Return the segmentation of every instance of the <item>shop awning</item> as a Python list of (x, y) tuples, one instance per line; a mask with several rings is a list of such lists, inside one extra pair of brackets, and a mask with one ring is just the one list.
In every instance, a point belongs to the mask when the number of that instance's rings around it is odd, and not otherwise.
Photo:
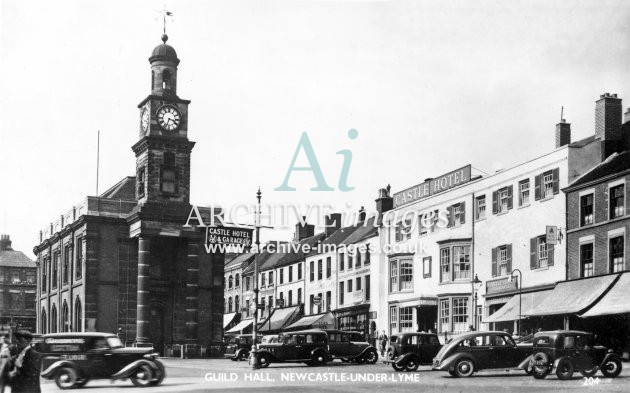
[[(483, 320), (484, 323), (489, 323), (519, 320), (519, 294), (512, 296), (503, 307), (502, 307), (489, 317)], [(532, 313), (534, 307), (545, 302), (545, 300), (553, 290), (544, 290), (546, 291), (531, 292), (522, 294), (520, 300), (521, 314), (523, 319), (524, 318)]]
[(306, 316), (302, 318), (296, 322), (290, 325), (282, 330), (293, 330), (314, 328), (329, 329), (334, 329), (335, 319), (332, 313), (328, 312), (329, 313)]
[(253, 319), (247, 319), (240, 322), (232, 328), (225, 333), (240, 333), (247, 328), (253, 323)]
[(579, 313), (590, 306), (602, 296), (618, 278), (619, 274), (615, 274), (570, 281), (560, 282), (551, 292), (542, 303), (536, 305), (529, 315), (534, 316), (558, 315)]
[(229, 313), (223, 315), (223, 328), (225, 329), (235, 318), (237, 313)]
[(593, 317), (607, 315), (630, 313), (630, 303), (628, 300), (628, 295), (630, 292), (630, 273), (623, 273), (617, 282), (612, 287), (606, 295), (588, 311), (580, 316), (583, 317)]
[(294, 314), (298, 311), (299, 307), (295, 306), (296, 307), (279, 308), (275, 309), (269, 318), (262, 323), (258, 330), (261, 332), (278, 331), (293, 321)]

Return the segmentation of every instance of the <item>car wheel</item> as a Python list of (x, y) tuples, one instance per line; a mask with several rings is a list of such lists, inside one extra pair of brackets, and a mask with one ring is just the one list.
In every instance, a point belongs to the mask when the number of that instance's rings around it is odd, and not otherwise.
[(355, 360), (357, 364), (361, 364), (365, 363), (365, 358), (362, 356), (360, 356), (354, 359), (354, 362)]
[(368, 364), (375, 364), (378, 360), (378, 354), (375, 350), (371, 350), (367, 352), (364, 358), (365, 362)]
[(311, 362), (313, 365), (314, 366), (322, 366), (326, 364), (326, 358), (324, 353), (320, 352), (317, 352), (312, 355)]
[(403, 366), (399, 366), (395, 363), (392, 363), (392, 366), (395, 371), (400, 372), (405, 370), (405, 367)]
[(417, 370), (419, 366), (419, 362), (417, 358), (413, 357), (410, 357), (406, 362), (405, 367), (406, 371), (408, 371), (412, 372)]
[(535, 379), (544, 379), (548, 375), (550, 371), (549, 364), (549, 358), (544, 352), (539, 352), (534, 355), (532, 359), (531, 372)]
[(454, 367), (454, 370), (458, 377), (469, 377), (473, 374), (474, 370), (474, 365), (471, 359), (459, 359), (461, 360), (457, 361)]
[(147, 364), (143, 364), (135, 370), (134, 374), (130, 377), (132, 383), (136, 386), (140, 387), (144, 387), (149, 386), (153, 377), (153, 371), (151, 367)]
[(249, 353), (245, 352), (242, 352), (240, 356), (239, 355), (238, 360), (245, 360), (249, 357)]
[(584, 370), (581, 370), (580, 373), (582, 376), (587, 378), (591, 377), (595, 375), (599, 367), (595, 366), (593, 368)]
[(163, 364), (159, 361), (158, 360), (154, 360), (154, 362), (158, 368), (159, 375), (158, 375), (156, 379), (152, 380), (150, 383), (151, 386), (156, 386), (162, 383), (166, 375), (165, 368)]
[(570, 359), (566, 358), (561, 358), (557, 365), (556, 374), (559, 380), (568, 380), (572, 378), (574, 370), (574, 366)]
[(618, 359), (613, 358), (606, 361), (603, 365), (601, 369), (603, 375), (608, 378), (615, 378), (621, 373), (622, 369), (622, 362)]
[(55, 382), (60, 389), (70, 389), (74, 387), (77, 382), (78, 376), (77, 371), (70, 367), (61, 367), (57, 372), (55, 378)]
[(89, 382), (89, 378), (83, 378), (78, 380), (75, 385), (76, 388), (80, 388), (84, 386)]
[(270, 362), (270, 361), (267, 355), (263, 354), (258, 356), (258, 362), (261, 368), (265, 368), (269, 366)]

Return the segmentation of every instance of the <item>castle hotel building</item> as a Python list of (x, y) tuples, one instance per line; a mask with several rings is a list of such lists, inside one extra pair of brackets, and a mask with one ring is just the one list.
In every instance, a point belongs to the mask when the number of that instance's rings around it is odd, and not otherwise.
[[(186, 344), (192, 355), (199, 352), (199, 347), (222, 341), (224, 254), (206, 254), (203, 244), (205, 233), (191, 228), (182, 228), (190, 211), (190, 158), (194, 143), (188, 139), (188, 101), (177, 96), (178, 59), (174, 48), (166, 44), (168, 37), (163, 35), (163, 44), (156, 46), (149, 59), (151, 67), (151, 89), (149, 95), (139, 103), (138, 140), (132, 148), (136, 158), (135, 176), (125, 178), (100, 195), (87, 197), (40, 232), (40, 242), (34, 249), (39, 267), (37, 303), (38, 333), (73, 331), (91, 331), (118, 332), (125, 342), (141, 346), (153, 345), (160, 353), (172, 344)], [(209, 209), (202, 210), (202, 215), (209, 215)]]

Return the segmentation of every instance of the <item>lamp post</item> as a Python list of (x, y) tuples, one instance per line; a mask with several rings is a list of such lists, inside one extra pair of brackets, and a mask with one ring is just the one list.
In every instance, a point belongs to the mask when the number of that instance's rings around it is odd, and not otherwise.
[(510, 274), (510, 280), (511, 282), (514, 277), (514, 273), (518, 272), (519, 277), (517, 282), (519, 291), (519, 304), (518, 325), (518, 333), (519, 337), (521, 336), (522, 326), (521, 328), (522, 310), (522, 272), (518, 269), (513, 269), (511, 273)]
[(478, 286), (483, 282), (479, 279), (477, 274), (475, 274), (474, 278), (471, 282), (471, 294), (473, 306), (473, 322), (472, 326), (473, 326), (475, 330), (478, 330), (477, 321), (477, 290)]
[(260, 255), (260, 230), (261, 196), (262, 194), (260, 188), (259, 188), (256, 194), (258, 203), (255, 221), (256, 239), (256, 255), (254, 259), (254, 302), (255, 306), (253, 326), (253, 336), (251, 353), (252, 367), (254, 369), (260, 369), (260, 365), (257, 353), (258, 308), (259, 286), (258, 282), (259, 266), (258, 260)]

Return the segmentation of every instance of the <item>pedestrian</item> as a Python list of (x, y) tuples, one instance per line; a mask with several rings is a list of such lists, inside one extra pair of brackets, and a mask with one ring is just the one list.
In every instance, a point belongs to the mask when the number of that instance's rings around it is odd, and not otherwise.
[(382, 334), (380, 338), (379, 337), (380, 340), (381, 356), (385, 356), (386, 347), (387, 347), (388, 338), (386, 334), (385, 330), (382, 330)]
[(40, 356), (31, 345), (33, 335), (27, 331), (18, 331), (14, 333), (17, 341), (19, 353), (14, 363), (13, 368), (10, 373), (11, 393), (40, 393)]
[(469, 325), (468, 331), (471, 332), (475, 331), (475, 329), (473, 325)]
[(9, 373), (12, 367), (11, 355), (9, 345), (9, 339), (4, 335), (0, 337), (0, 393), (4, 393), (5, 386), (8, 384)]

